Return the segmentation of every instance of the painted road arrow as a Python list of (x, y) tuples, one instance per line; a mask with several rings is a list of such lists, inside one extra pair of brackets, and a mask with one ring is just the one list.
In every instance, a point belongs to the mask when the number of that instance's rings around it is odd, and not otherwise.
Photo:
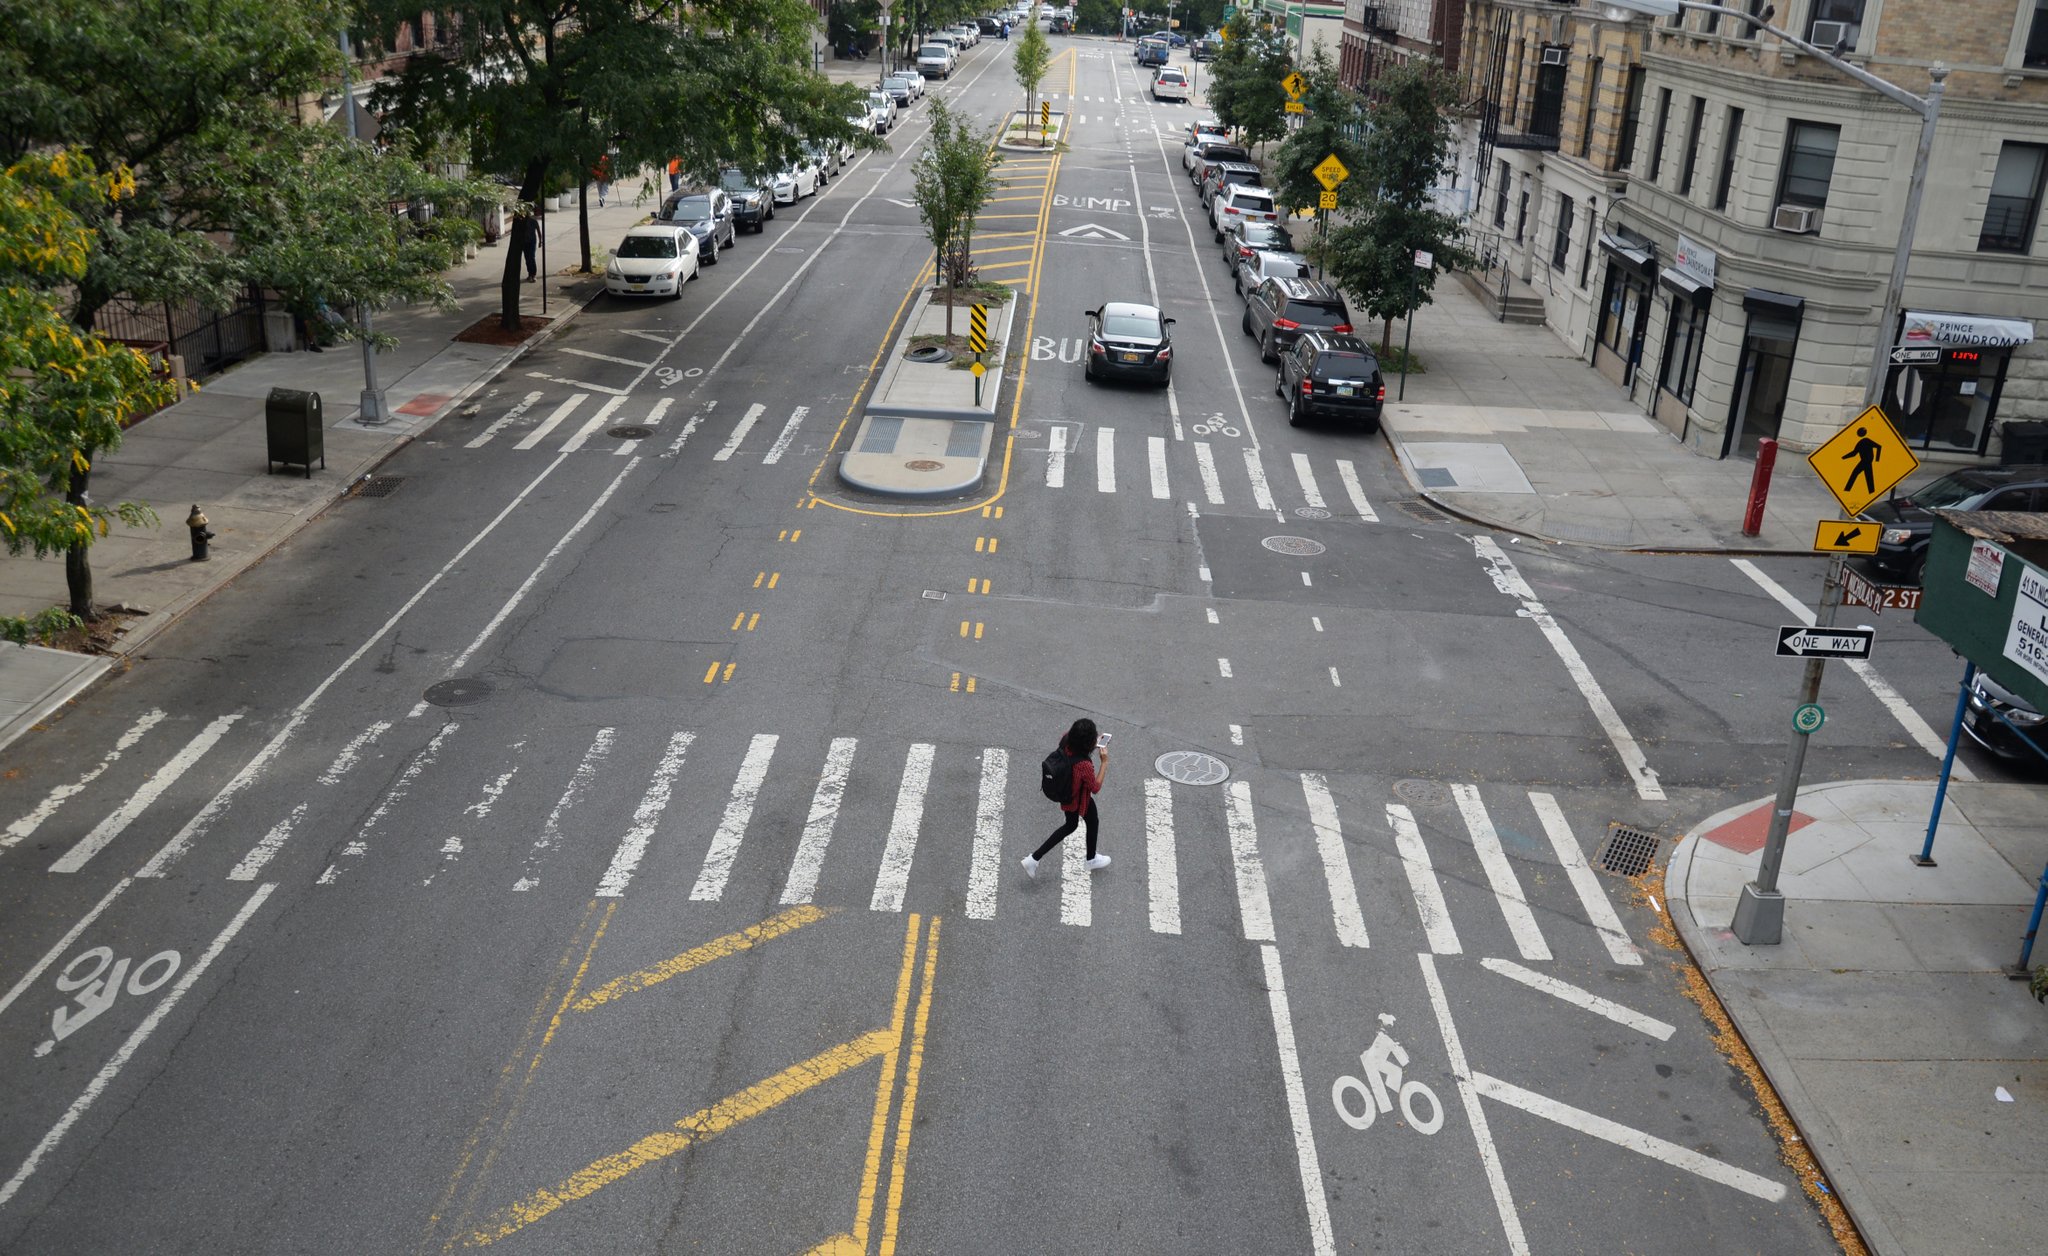
[(1875, 633), (1874, 629), (1852, 628), (1812, 628), (1801, 625), (1779, 627), (1776, 654), (1783, 657), (1864, 659), (1869, 657)]
[(1087, 223), (1057, 232), (1062, 238), (1082, 239), (1112, 239), (1128, 241), (1129, 237), (1121, 232), (1093, 223)]

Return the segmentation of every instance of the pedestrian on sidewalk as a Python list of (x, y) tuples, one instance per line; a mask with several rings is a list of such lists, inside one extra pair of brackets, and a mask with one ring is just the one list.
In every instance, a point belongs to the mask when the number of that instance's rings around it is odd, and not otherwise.
[[(1086, 868), (1092, 871), (1108, 867), (1112, 859), (1097, 852), (1099, 820), (1095, 799), (1106, 779), (1108, 755), (1094, 721), (1085, 717), (1074, 721), (1057, 750), (1047, 756), (1042, 765), (1042, 792), (1061, 805), (1066, 821), (1021, 863), (1029, 876), (1035, 878), (1040, 861), (1058, 844), (1086, 822)], [(1091, 764), (1089, 755), (1095, 755), (1098, 762)]]
[(515, 245), (519, 250), (526, 272), (524, 282), (533, 283), (537, 277), (537, 256), (539, 235), (542, 225), (537, 210), (522, 209), (515, 214), (513, 234)]
[(679, 190), (682, 179), (680, 158), (672, 158), (669, 162), (667, 168), (670, 190), (674, 192)]
[(597, 187), (600, 208), (605, 208), (612, 176), (611, 157), (607, 154), (599, 157), (591, 172)]

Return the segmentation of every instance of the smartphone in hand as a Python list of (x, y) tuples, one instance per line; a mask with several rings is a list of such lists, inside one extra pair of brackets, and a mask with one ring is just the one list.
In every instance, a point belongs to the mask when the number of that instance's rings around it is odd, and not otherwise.
[(1098, 733), (1097, 742), (1097, 749), (1100, 751), (1106, 751), (1112, 737), (1111, 733)]

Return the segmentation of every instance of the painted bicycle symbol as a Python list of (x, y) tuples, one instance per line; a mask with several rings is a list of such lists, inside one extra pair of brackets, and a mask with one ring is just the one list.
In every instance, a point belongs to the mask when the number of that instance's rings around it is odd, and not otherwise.
[[(1444, 1116), (1442, 1106), (1434, 1092), (1418, 1080), (1403, 1081), (1403, 1067), (1410, 1061), (1407, 1051), (1382, 1028), (1370, 1046), (1359, 1056), (1365, 1080), (1349, 1075), (1339, 1076), (1332, 1085), (1332, 1099), (1338, 1114), (1351, 1128), (1362, 1131), (1371, 1127), (1378, 1115), (1392, 1111), (1397, 1101), (1411, 1129), (1429, 1136), (1442, 1127)], [(1384, 1013), (1379, 1017), (1383, 1025), (1390, 1025), (1394, 1018)], [(1418, 1113), (1417, 1106), (1426, 1106), (1429, 1114), (1426, 1120)]]
[(130, 995), (143, 996), (166, 984), (178, 971), (182, 959), (176, 950), (164, 950), (138, 963), (126, 957), (117, 959), (110, 947), (98, 946), (80, 953), (67, 963), (54, 982), (58, 991), (72, 995), (77, 1007), (59, 1006), (52, 1015), (52, 1037), (39, 1044), (33, 1053), (39, 1057), (47, 1055), (54, 1046), (104, 1013), (125, 989)]
[(1215, 415), (1202, 422), (1191, 424), (1189, 430), (1197, 436), (1219, 435), (1235, 438), (1240, 435), (1240, 428), (1224, 423), (1221, 415)]
[(666, 388), (681, 382), (685, 377), (685, 372), (679, 368), (669, 367), (661, 367), (656, 370), (655, 374), (661, 387)]

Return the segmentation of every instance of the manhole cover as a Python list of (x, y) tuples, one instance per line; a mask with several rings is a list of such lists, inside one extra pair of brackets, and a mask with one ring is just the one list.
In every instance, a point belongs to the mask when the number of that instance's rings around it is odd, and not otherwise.
[(1648, 871), (1654, 862), (1660, 839), (1652, 833), (1618, 823), (1609, 825), (1609, 836), (1598, 857), (1598, 861), (1603, 870), (1616, 875), (1630, 878), (1639, 877)]
[(1451, 519), (1449, 515), (1418, 499), (1398, 499), (1393, 503), (1395, 507), (1410, 517), (1422, 522), (1431, 523), (1447, 522)]
[(605, 435), (616, 439), (637, 441), (647, 439), (653, 435), (653, 429), (640, 425), (623, 425), (608, 429)]
[(929, 472), (941, 469), (944, 464), (938, 461), (929, 459), (917, 459), (908, 461), (904, 464), (907, 469), (920, 472)]
[(1295, 507), (1294, 513), (1298, 517), (1317, 520), (1328, 519), (1332, 517), (1332, 512), (1325, 508), (1310, 506)]
[(423, 697), (429, 703), (437, 706), (448, 707), (471, 705), (483, 701), (491, 695), (493, 687), (489, 681), (474, 677), (453, 679), (435, 684), (424, 692)]
[(1391, 791), (1404, 801), (1417, 806), (1438, 806), (1447, 804), (1450, 800), (1450, 793), (1446, 786), (1438, 782), (1416, 779), (1406, 779), (1395, 782)]
[(909, 361), (923, 363), (940, 363), (950, 361), (953, 355), (949, 349), (935, 345), (915, 348), (905, 353), (904, 357)]
[(1189, 751), (1173, 751), (1159, 756), (1154, 765), (1158, 774), (1176, 783), (1191, 785), (1212, 785), (1221, 783), (1229, 777), (1229, 768), (1221, 759), (1203, 752)]
[(358, 481), (350, 493), (352, 497), (375, 498), (387, 497), (397, 490), (404, 482), (406, 477), (398, 476), (374, 476)]
[(1272, 536), (1261, 541), (1262, 546), (1270, 551), (1291, 556), (1314, 556), (1326, 553), (1326, 546), (1312, 539), (1292, 536)]
[(658, 502), (648, 508), (648, 513), (661, 514), (671, 513), (678, 509), (678, 504), (671, 502)]

